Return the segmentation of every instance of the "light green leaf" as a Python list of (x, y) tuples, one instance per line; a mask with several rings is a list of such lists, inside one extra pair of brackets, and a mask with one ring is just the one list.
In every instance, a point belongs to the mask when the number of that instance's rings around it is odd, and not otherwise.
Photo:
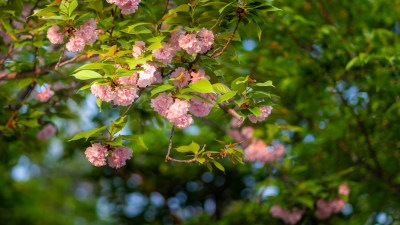
[(209, 93), (213, 92), (213, 87), (209, 81), (205, 79), (201, 79), (195, 83), (193, 83), (188, 86), (196, 92), (205, 93)]
[(150, 45), (150, 46), (145, 49), (149, 50), (154, 50), (158, 49), (163, 48), (162, 44), (160, 42), (156, 42)]
[(151, 92), (151, 96), (153, 96), (161, 92), (168, 91), (166, 90), (174, 89), (175, 87), (175, 86), (167, 84), (165, 84), (160, 86), (159, 86), (152, 90)]
[(216, 83), (212, 85), (214, 89), (215, 92), (224, 94), (229, 92), (231, 91), (230, 88), (225, 85), (221, 83)]
[(232, 91), (227, 93), (226, 93), (219, 97), (216, 101), (217, 104), (230, 99), (234, 97), (237, 93), (237, 91)]
[(72, 139), (68, 140), (69, 141), (77, 140), (82, 138), (86, 138), (86, 142), (87, 141), (89, 137), (95, 136), (96, 133), (96, 136), (99, 132), (107, 129), (107, 126), (103, 126), (103, 127), (93, 129), (89, 131), (82, 132), (75, 135)]
[(273, 81), (268, 80), (270, 81), (267, 81), (263, 83), (257, 83), (254, 85), (259, 86), (265, 87), (270, 86), (274, 87), (273, 83), (271, 82)]
[(212, 161), (217, 168), (225, 173), (225, 170), (223, 166), (218, 162), (214, 160)]
[(99, 78), (103, 78), (104, 77), (100, 74), (94, 71), (90, 70), (82, 70), (72, 75), (73, 76), (77, 78), (77, 79), (84, 80)]
[(251, 108), (247, 108), (248, 110), (256, 116), (260, 116), (262, 112), (261, 111), (258, 107), (255, 107)]

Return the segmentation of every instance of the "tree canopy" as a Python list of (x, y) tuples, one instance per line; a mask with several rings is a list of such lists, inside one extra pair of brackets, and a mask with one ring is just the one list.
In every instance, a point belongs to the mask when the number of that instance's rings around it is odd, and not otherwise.
[(400, 1), (378, 0), (369, 1), (323, 0), (233, 0), (142, 0), (0, 0), (0, 149), (0, 220), (8, 224), (309, 224), (399, 224), (399, 124), (400, 104), (399, 67)]

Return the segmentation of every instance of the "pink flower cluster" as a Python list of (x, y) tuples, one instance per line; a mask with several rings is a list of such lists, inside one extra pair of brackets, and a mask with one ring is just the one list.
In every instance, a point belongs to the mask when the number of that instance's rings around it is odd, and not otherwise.
[[(241, 145), (244, 149), (245, 156), (245, 160), (249, 161), (270, 162), (280, 159), (284, 156), (285, 148), (283, 144), (278, 144), (271, 146), (266, 145), (263, 140), (257, 138), (253, 138), (254, 127), (247, 126), (242, 128), (241, 133), (237, 128), (232, 130), (227, 131), (228, 135), (229, 135), (237, 142), (241, 142)], [(232, 124), (236, 126), (236, 120)]]
[(61, 29), (60, 28), (58, 25), (53, 25), (53, 26), (49, 28), (47, 32), (47, 36), (51, 43), (54, 44), (59, 44), (63, 43), (64, 37), (64, 35), (61, 31), (61, 33), (57, 32)]
[[(175, 125), (179, 128), (182, 129), (189, 127), (193, 122), (192, 114), (198, 117), (203, 117), (208, 115), (214, 105), (194, 97), (189, 100), (175, 98), (170, 94), (161, 93), (155, 98), (151, 100), (151, 107), (162, 116), (166, 118)], [(179, 78), (178, 80), (174, 80), (175, 85), (181, 88), (186, 87), (190, 80), (191, 80), (191, 76), (188, 71), (184, 68), (180, 67), (175, 70), (171, 75), (172, 78)], [(207, 99), (211, 101), (211, 97), (204, 93), (192, 93)], [(206, 79), (210, 77), (204, 75), (202, 78)], [(201, 78), (197, 77), (196, 83)], [(204, 71), (198, 73), (204, 74)], [(191, 114), (188, 114), (189, 111)]]
[(198, 32), (194, 31), (193, 32), (189, 32), (177, 31), (171, 34), (171, 38), (170, 40), (171, 46), (177, 49), (180, 48), (184, 49), (188, 54), (193, 54), (198, 53), (203, 54), (210, 50), (213, 44), (214, 40), (214, 36), (213, 32), (204, 28), (200, 28), (202, 29)]
[(91, 44), (95, 42), (97, 40), (99, 32), (97, 29), (96, 21), (92, 18), (91, 19), (85, 22), (79, 29), (74, 32), (74, 37), (70, 38), (69, 42), (66, 45), (67, 50), (72, 53), (78, 53), (83, 51), (86, 44)]
[(245, 155), (245, 159), (249, 161), (270, 162), (277, 160), (283, 157), (285, 150), (285, 149), (284, 145), (280, 144), (274, 145), (271, 150), (271, 148), (266, 146), (266, 144), (262, 141), (264, 140), (253, 138), (249, 146), (244, 150)]
[[(324, 199), (320, 199), (316, 202), (317, 208), (316, 212), (315, 210), (315, 215), (320, 219), (324, 219), (328, 218), (332, 215), (330, 214), (338, 213), (344, 209), (346, 203), (345, 200), (339, 197), (337, 197), (332, 200), (329, 201)], [(350, 192), (350, 190), (346, 183), (339, 186), (339, 188), (338, 193), (343, 195), (348, 196)]]
[(301, 210), (297, 208), (293, 208), (291, 213), (288, 209), (285, 210), (280, 207), (282, 206), (277, 205), (273, 205), (270, 210), (270, 214), (274, 217), (282, 219), (286, 224), (291, 224), (293, 225), (297, 223), (301, 218), (304, 212), (304, 210), (305, 209)]
[(170, 44), (164, 42), (160, 43), (162, 44), (163, 48), (153, 50), (153, 56), (155, 61), (157, 61), (167, 64), (172, 62), (172, 58), (176, 55), (177, 50), (170, 45)]
[(126, 165), (126, 160), (130, 159), (132, 157), (132, 153), (133, 153), (132, 149), (122, 146), (120, 146), (114, 149), (109, 157), (107, 158), (108, 155), (108, 150), (106, 147), (99, 143), (95, 143), (91, 145), (93, 146), (87, 148), (85, 152), (86, 157), (90, 163), (97, 167), (106, 165), (106, 157), (110, 167), (118, 169)]
[(271, 114), (272, 107), (270, 106), (262, 106), (260, 107), (261, 113), (261, 115), (260, 116), (256, 116), (253, 114), (249, 115), (248, 118), (252, 123), (255, 123), (263, 121), (267, 117)]
[(165, 117), (176, 126), (181, 129), (187, 128), (193, 123), (193, 119), (191, 115), (186, 113), (189, 111), (190, 104), (189, 101), (182, 99), (177, 98), (174, 100), (171, 94), (160, 93), (157, 97), (151, 100), (151, 107), (156, 111), (162, 116)]
[(41, 92), (37, 91), (34, 91), (33, 94), (34, 99), (35, 99), (41, 102), (45, 102), (49, 100), (54, 94), (54, 92), (49, 88), (51, 87), (47, 86), (45, 91)]
[(107, 0), (108, 3), (113, 4), (114, 4), (120, 8), (121, 12), (121, 13), (125, 15), (134, 13), (138, 8), (138, 6), (141, 1), (142, 0)]
[(49, 124), (45, 126), (42, 130), (37, 133), (37, 138), (40, 139), (46, 139), (50, 136), (54, 135), (56, 132), (56, 128), (51, 124)]

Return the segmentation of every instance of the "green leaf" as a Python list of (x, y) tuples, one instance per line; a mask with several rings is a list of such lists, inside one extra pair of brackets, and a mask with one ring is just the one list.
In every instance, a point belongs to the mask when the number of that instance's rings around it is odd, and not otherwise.
[(247, 78), (243, 77), (238, 77), (240, 78), (236, 78), (233, 82), (232, 80), (231, 86), (233, 90), (237, 90), (237, 91), (241, 92), (245, 91), (246, 87), (245, 83), (247, 82)]
[(107, 129), (107, 126), (103, 126), (103, 127), (93, 129), (89, 131), (82, 132), (75, 135), (72, 139), (68, 140), (69, 141), (77, 140), (82, 138), (86, 138), (86, 142), (87, 141), (89, 137), (96, 136), (99, 132)]
[(193, 152), (195, 154), (199, 151), (200, 147), (197, 143), (193, 142), (190, 145), (186, 146), (181, 146), (177, 148), (174, 148), (179, 152), (183, 152), (181, 153), (189, 152)]
[(122, 136), (119, 136), (115, 138), (111, 141), (105, 141), (105, 143), (113, 146), (121, 146), (122, 144), (122, 138), (123, 140)]
[(120, 117), (118, 120), (114, 121), (111, 121), (111, 125), (109, 129), (109, 131), (111, 135), (112, 136), (113, 136), (124, 128), (127, 122), (127, 116), (122, 116), (124, 117)]
[(18, 81), (18, 87), (20, 90), (28, 86), (32, 83), (32, 78), (25, 78)]
[(148, 149), (141, 137), (137, 135), (121, 135), (120, 138), (121, 136), (123, 140), (127, 140), (132, 142), (142, 147), (147, 150), (148, 150)]
[(225, 170), (223, 166), (218, 162), (214, 160), (212, 161), (217, 168), (225, 173)]
[(101, 109), (102, 101), (100, 98), (97, 98), (96, 101), (97, 106), (99, 107), (101, 113)]
[(164, 36), (158, 36), (156, 37), (155, 37), (147, 39), (148, 42), (160, 42), (166, 37)]
[(45, 17), (51, 16), (55, 16), (54, 12), (60, 11), (58, 7), (54, 7), (52, 6), (53, 7), (48, 7), (40, 10), (31, 16), (47, 16)]
[(345, 68), (347, 70), (351, 69), (352, 67), (360, 63), (359, 57), (355, 57), (351, 59), (347, 64)]
[(210, 172), (212, 172), (213, 169), (211, 163), (207, 163), (206, 165)]
[(270, 86), (274, 87), (274, 84), (273, 86), (272, 81), (268, 80), (270, 81), (267, 81), (263, 83), (257, 83), (254, 85), (259, 86), (266, 87)]
[(221, 14), (226, 8), (236, 2), (233, 2), (235, 1), (232, 2), (227, 4), (221, 8), (219, 10), (219, 14)]
[(221, 83), (216, 83), (212, 85), (214, 89), (215, 92), (224, 94), (229, 92), (231, 91), (230, 88), (225, 85)]
[(151, 92), (151, 96), (153, 96), (161, 92), (168, 91), (166, 90), (174, 89), (175, 87), (175, 86), (167, 84), (165, 84), (160, 86), (159, 86), (152, 90)]
[(237, 91), (232, 91), (227, 93), (226, 93), (219, 97), (216, 101), (217, 104), (230, 99), (234, 97), (237, 93)]
[(192, 83), (188, 86), (196, 92), (205, 93), (209, 93), (213, 92), (213, 87), (209, 81), (205, 79), (201, 79), (195, 83)]
[(82, 70), (72, 75), (73, 76), (77, 78), (77, 79), (84, 80), (99, 78), (103, 78), (104, 77), (100, 74), (94, 71), (90, 70)]
[(296, 196), (296, 201), (301, 204), (307, 206), (308, 208), (313, 209), (314, 207), (314, 201), (312, 197), (306, 196)]
[(81, 70), (88, 69), (101, 69), (105, 68), (103, 66), (107, 64), (101, 63), (88, 63), (90, 64), (85, 64), (78, 68), (72, 73), (74, 73)]
[(251, 107), (247, 108), (248, 110), (256, 116), (260, 116), (262, 112), (261, 111), (258, 107), (249, 108)]
[(160, 43), (162, 42), (156, 42), (150, 45), (150, 46), (145, 49), (150, 50), (154, 50), (162, 48), (164, 48), (162, 44)]
[(103, 1), (101, 0), (98, 0), (90, 2), (87, 6), (87, 8), (90, 8), (95, 10), (99, 12), (101, 12), (103, 8)]
[(29, 127), (38, 127), (40, 126), (37, 119), (32, 119), (28, 120), (22, 120), (18, 121), (18, 123)]
[(73, 11), (75, 10), (78, 5), (78, 4), (77, 0), (71, 0), (73, 1), (69, 1), (69, 5), (68, 12), (69, 16), (71, 16)]
[(194, 158), (197, 159), (195, 160), (202, 164), (205, 162), (205, 158), (203, 157), (198, 157)]

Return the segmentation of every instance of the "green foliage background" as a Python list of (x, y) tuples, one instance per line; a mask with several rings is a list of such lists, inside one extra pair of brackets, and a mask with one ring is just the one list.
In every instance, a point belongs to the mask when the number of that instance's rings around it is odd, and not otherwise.
[[(278, 97), (272, 114), (266, 121), (255, 126), (255, 135), (268, 142), (275, 140), (283, 141), (287, 147), (285, 158), (270, 165), (251, 164), (237, 165), (225, 161), (226, 175), (219, 171), (208, 172), (207, 168), (196, 164), (184, 165), (163, 162), (168, 146), (170, 125), (161, 120), (145, 103), (151, 97), (145, 95), (130, 113), (129, 127), (135, 135), (140, 133), (149, 150), (133, 144), (134, 156), (123, 169), (96, 168), (86, 161), (83, 153), (88, 144), (83, 141), (65, 142), (85, 126), (100, 127), (104, 122), (117, 117), (118, 110), (102, 106), (102, 112), (97, 115), (97, 106), (86, 98), (89, 92), (74, 94), (54, 111), (47, 111), (49, 118), (57, 125), (57, 136), (45, 141), (36, 140), (37, 128), (22, 129), (9, 136), (2, 131), (0, 142), (0, 223), (7, 224), (283, 224), (281, 220), (273, 218), (269, 213), (270, 206), (277, 203), (285, 207), (305, 206), (306, 212), (299, 224), (399, 224), (400, 187), (399, 164), (400, 103), (399, 64), (400, 5), (398, 0), (295, 0), (277, 0), (272, 3), (282, 11), (264, 12), (256, 16), (266, 23), (240, 23), (238, 31), (241, 41), (234, 41), (238, 57), (232, 61), (234, 54), (224, 53), (218, 61), (225, 67), (219, 72), (228, 82), (241, 75), (249, 75), (257, 81), (272, 80), (276, 88), (271, 91)], [(218, 149), (215, 139), (232, 141), (226, 133), (231, 117), (216, 108), (205, 120), (196, 121), (195, 128), (175, 132), (174, 146), (188, 145), (192, 140)], [(337, 186), (347, 182), (351, 190), (346, 213), (340, 213), (323, 222), (314, 217), (316, 199), (334, 197)], [(16, 81), (8, 81), (0, 86), (0, 103), (14, 101)], [(165, 2), (144, 0), (137, 14), (151, 12), (150, 15), (160, 15)], [(3, 103), (0, 112), (0, 122), (5, 125), (10, 115), (8, 107)], [(164, 204), (158, 205), (149, 200), (152, 193), (160, 193), (165, 200)], [(279, 195), (265, 196), (261, 195), (267, 186), (279, 190)], [(15, 174), (21, 169), (30, 174), (29, 179), (15, 180)], [(204, 210), (215, 202), (215, 210), (209, 214)], [(134, 217), (128, 212), (132, 207), (139, 211)], [(60, 100), (66, 92), (56, 92)], [(0, 6), (5, 7), (7, 1), (0, 1)], [(27, 64), (31, 52), (26, 52)], [(7, 52), (3, 43), (1, 50)], [(60, 80), (72, 78), (55, 77)]]

